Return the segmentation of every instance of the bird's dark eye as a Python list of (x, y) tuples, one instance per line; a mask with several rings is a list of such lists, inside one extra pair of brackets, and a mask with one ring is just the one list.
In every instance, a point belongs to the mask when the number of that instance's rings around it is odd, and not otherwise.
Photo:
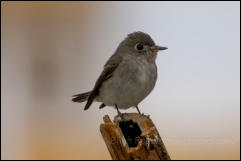
[(136, 49), (140, 51), (144, 49), (144, 46), (141, 44), (137, 44), (136, 47)]

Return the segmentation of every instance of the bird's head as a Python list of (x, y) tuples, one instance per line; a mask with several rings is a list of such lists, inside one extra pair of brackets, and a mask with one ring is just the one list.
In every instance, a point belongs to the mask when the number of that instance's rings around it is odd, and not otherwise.
[(146, 59), (155, 60), (156, 58), (156, 54), (157, 56), (158, 51), (165, 50), (168, 48), (156, 45), (152, 39), (148, 34), (138, 31), (140, 32), (135, 32), (130, 34), (122, 41), (117, 50), (118, 51), (122, 52), (120, 53), (132, 54), (130, 55), (141, 56), (148, 58)]

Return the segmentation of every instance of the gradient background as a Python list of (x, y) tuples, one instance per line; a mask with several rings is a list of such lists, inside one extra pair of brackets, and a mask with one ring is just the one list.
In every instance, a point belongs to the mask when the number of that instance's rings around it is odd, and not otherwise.
[[(145, 114), (150, 114), (159, 131), (172, 159), (240, 159), (240, 2), (1, 2), (1, 37), (2, 43), (1, 54), (1, 70), (2, 74), (1, 83), (2, 88), (1, 93), (1, 145), (2, 159), (111, 159), (107, 149), (99, 131), (99, 126), (104, 115), (108, 114), (113, 118), (116, 114), (116, 110), (109, 108), (98, 110), (99, 103), (94, 103), (89, 111), (83, 112), (83, 104), (71, 103), (71, 95), (91, 90), (105, 62), (115, 50), (118, 44), (131, 32), (140, 30), (149, 33), (157, 44), (170, 47), (158, 56), (157, 63), (159, 76), (154, 91), (140, 104), (140, 108)], [(135, 111), (132, 109), (127, 112)]]

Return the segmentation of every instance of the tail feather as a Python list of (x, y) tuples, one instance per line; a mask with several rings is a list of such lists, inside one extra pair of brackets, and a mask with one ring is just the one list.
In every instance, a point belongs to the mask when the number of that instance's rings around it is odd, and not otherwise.
[(91, 93), (91, 91), (89, 92), (83, 93), (75, 95), (72, 96), (75, 97), (71, 100), (74, 102), (78, 102), (80, 103), (86, 101), (87, 101)]
[(106, 106), (103, 102), (99, 107), (99, 109), (101, 109), (105, 107)]

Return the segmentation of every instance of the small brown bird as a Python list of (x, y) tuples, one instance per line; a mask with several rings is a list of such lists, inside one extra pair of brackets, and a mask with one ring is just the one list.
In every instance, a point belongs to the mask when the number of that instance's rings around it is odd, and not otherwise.
[(135, 32), (128, 35), (120, 44), (113, 55), (109, 59), (104, 66), (104, 68), (101, 74), (97, 80), (94, 87), (91, 91), (85, 93), (74, 95), (72, 101), (77, 102), (82, 102), (87, 101), (84, 109), (86, 110), (89, 108), (93, 101), (102, 102), (100, 108), (107, 106), (111, 106), (116, 108), (119, 115), (121, 115), (119, 109), (127, 109), (131, 107), (135, 107), (140, 112), (138, 105), (153, 89), (155, 85), (157, 78), (157, 67), (155, 62), (157, 55), (158, 51), (167, 49), (167, 47), (157, 46), (149, 35), (145, 33), (141, 32)]

